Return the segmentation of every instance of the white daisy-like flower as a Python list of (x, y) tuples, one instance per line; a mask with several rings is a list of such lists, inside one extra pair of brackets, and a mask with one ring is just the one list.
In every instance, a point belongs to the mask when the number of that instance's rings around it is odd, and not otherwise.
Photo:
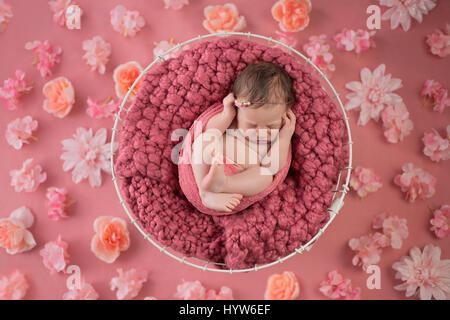
[(436, 0), (380, 0), (380, 4), (385, 6), (390, 7), (387, 11), (383, 13), (382, 20), (390, 20), (391, 29), (396, 29), (400, 24), (404, 31), (408, 31), (411, 25), (411, 17), (421, 23), (423, 19), (423, 15), (427, 14), (431, 10), (436, 6)]
[[(67, 139), (62, 141), (64, 153), (59, 157), (64, 160), (63, 169), (65, 171), (72, 170), (72, 180), (77, 184), (88, 177), (91, 187), (100, 187), (102, 182), (101, 175), (101, 170), (111, 174), (110, 160), (111, 154), (111, 143), (106, 143), (107, 131), (104, 127), (100, 129), (93, 135), (92, 128), (87, 129), (80, 127), (73, 136), (73, 139)], [(118, 149), (118, 144), (114, 143), (114, 151)]]
[(381, 111), (386, 107), (390, 105), (394, 105), (403, 101), (399, 95), (392, 92), (402, 87), (402, 83), (401, 79), (391, 78), (391, 74), (385, 75), (385, 64), (381, 64), (372, 72), (367, 68), (363, 68), (360, 73), (361, 77), (361, 82), (357, 81), (352, 81), (345, 84), (345, 87), (353, 92), (347, 94), (345, 98), (349, 99), (345, 106), (346, 110), (360, 109), (360, 114), (358, 122), (358, 125), (366, 125), (371, 118), (378, 122), (379, 120)]

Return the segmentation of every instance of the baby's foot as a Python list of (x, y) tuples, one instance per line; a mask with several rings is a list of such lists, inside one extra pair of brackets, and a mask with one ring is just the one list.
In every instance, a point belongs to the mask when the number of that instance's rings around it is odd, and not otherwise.
[(206, 191), (218, 192), (222, 192), (226, 181), (226, 176), (224, 172), (224, 166), (220, 160), (220, 154), (216, 154), (214, 151), (214, 155), (212, 159), (211, 164), (209, 171), (201, 181), (201, 188)]
[(240, 202), (243, 196), (240, 194), (222, 193), (218, 193), (207, 191), (202, 191), (200, 195), (203, 205), (208, 208), (218, 211), (225, 212), (231, 212)]

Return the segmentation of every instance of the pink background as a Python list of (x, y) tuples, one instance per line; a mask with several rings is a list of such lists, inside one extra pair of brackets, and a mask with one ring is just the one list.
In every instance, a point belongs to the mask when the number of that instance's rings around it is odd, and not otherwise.
[[(372, 168), (383, 178), (383, 188), (361, 200), (353, 193), (346, 197), (344, 208), (311, 251), (294, 257), (281, 264), (260, 271), (243, 274), (222, 274), (199, 270), (180, 263), (160, 252), (146, 241), (132, 224), (128, 224), (132, 245), (112, 265), (97, 259), (90, 250), (94, 219), (103, 215), (122, 217), (129, 221), (119, 202), (110, 176), (102, 173), (103, 185), (93, 190), (86, 180), (77, 185), (72, 182), (71, 173), (62, 171), (61, 140), (71, 137), (77, 127), (97, 128), (106, 127), (111, 135), (112, 119), (96, 120), (85, 114), (87, 96), (99, 100), (115, 94), (112, 73), (117, 65), (133, 60), (137, 61), (144, 67), (153, 61), (153, 41), (174, 39), (181, 42), (207, 32), (202, 26), (204, 7), (211, 4), (223, 4), (227, 1), (195, 1), (179, 11), (164, 9), (163, 1), (114, 0), (108, 1), (76, 0), (84, 11), (81, 30), (70, 30), (57, 26), (52, 20), (52, 13), (46, 1), (8, 0), (13, 7), (14, 16), (5, 32), (0, 34), (0, 82), (12, 76), (17, 68), (25, 71), (28, 79), (34, 82), (34, 91), (20, 100), (19, 109), (12, 111), (0, 107), (0, 170), (1, 218), (9, 216), (10, 212), (24, 204), (35, 214), (35, 223), (30, 229), (38, 244), (32, 251), (11, 256), (0, 248), (0, 276), (8, 275), (15, 267), (24, 272), (31, 284), (26, 299), (60, 299), (66, 290), (66, 274), (50, 275), (38, 253), (46, 242), (55, 240), (59, 233), (69, 243), (70, 263), (78, 265), (87, 282), (91, 283), (103, 299), (115, 299), (115, 294), (108, 287), (118, 268), (144, 267), (150, 275), (137, 299), (150, 295), (160, 299), (172, 299), (181, 280), (200, 280), (205, 287), (217, 290), (223, 285), (230, 287), (236, 299), (263, 299), (267, 277), (274, 273), (293, 271), (299, 280), (301, 289), (300, 299), (324, 299), (317, 288), (329, 271), (337, 269), (355, 285), (361, 287), (363, 299), (405, 299), (404, 293), (392, 289), (400, 281), (394, 279), (393, 263), (415, 246), (422, 248), (429, 243), (441, 246), (443, 258), (450, 258), (450, 239), (438, 240), (429, 229), (431, 215), (427, 206), (436, 207), (449, 202), (449, 162), (435, 163), (422, 154), (422, 135), (433, 127), (442, 133), (449, 122), (448, 109), (442, 115), (422, 107), (421, 89), (425, 79), (435, 79), (449, 89), (450, 59), (430, 55), (424, 37), (436, 28), (444, 28), (450, 9), (450, 1), (438, 1), (437, 7), (425, 16), (422, 25), (414, 20), (408, 33), (400, 29), (390, 30), (389, 22), (384, 21), (376, 36), (376, 49), (365, 52), (357, 60), (353, 52), (334, 52), (336, 69), (331, 80), (345, 102), (345, 82), (360, 80), (359, 71), (365, 66), (372, 70), (382, 63), (386, 63), (386, 73), (403, 80), (403, 87), (396, 92), (404, 98), (414, 124), (414, 130), (402, 143), (388, 144), (382, 134), (381, 124), (372, 122), (363, 127), (356, 125), (358, 112), (349, 112), (354, 145), (354, 165)], [(400, 249), (386, 248), (381, 255), (381, 290), (369, 290), (366, 286), (367, 274), (351, 264), (352, 253), (347, 244), (349, 239), (371, 232), (371, 221), (374, 215), (383, 211), (407, 218), (410, 235)], [(334, 1), (314, 0), (310, 24), (305, 30), (295, 34), (300, 49), (310, 35), (325, 33), (329, 39), (343, 28), (365, 28), (367, 6), (378, 1), (346, 0)], [(405, 162), (412, 162), (437, 177), (437, 191), (431, 199), (408, 204), (399, 188), (393, 184), (393, 179)], [(70, 114), (64, 119), (58, 119), (42, 110), (43, 96), (41, 92), (44, 83), (59, 76), (66, 76), (75, 86), (76, 103)], [(245, 31), (273, 37), (278, 24), (271, 16), (270, 9), (275, 0), (234, 0), (240, 12), (248, 20)], [(48, 180), (34, 193), (16, 193), (10, 185), (9, 171), (20, 167), (23, 161), (31, 156), (48, 174)], [(54, 68), (52, 77), (43, 79), (32, 65), (33, 53), (24, 49), (26, 41), (47, 40), (63, 48), (62, 62)], [(38, 140), (16, 152), (3, 137), (8, 121), (31, 114), (39, 123)], [(112, 53), (105, 75), (90, 71), (83, 61), (81, 42), (98, 34), (112, 44)], [(108, 12), (120, 3), (132, 10), (139, 10), (146, 20), (147, 26), (133, 38), (126, 38), (112, 30)], [(56, 222), (48, 219), (44, 202), (46, 187), (68, 187), (70, 196), (78, 202), (69, 211), (70, 217)]]

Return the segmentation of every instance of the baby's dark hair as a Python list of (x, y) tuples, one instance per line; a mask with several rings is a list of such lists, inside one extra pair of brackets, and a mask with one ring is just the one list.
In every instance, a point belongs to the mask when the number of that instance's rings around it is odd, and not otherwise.
[(233, 92), (235, 99), (238, 97), (244, 97), (253, 104), (248, 107), (256, 108), (261, 106), (265, 103), (285, 103), (288, 109), (292, 107), (295, 101), (295, 97), (292, 88), (292, 79), (286, 71), (285, 69), (276, 64), (268, 62), (260, 62), (256, 63), (250, 64), (237, 76), (233, 86)]

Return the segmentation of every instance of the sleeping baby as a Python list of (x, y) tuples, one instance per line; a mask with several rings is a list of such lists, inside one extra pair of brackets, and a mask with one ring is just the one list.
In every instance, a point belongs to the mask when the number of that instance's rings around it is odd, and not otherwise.
[(240, 202), (243, 196), (251, 196), (260, 193), (272, 183), (274, 175), (284, 167), (288, 158), (290, 141), (295, 129), (296, 119), (291, 109), (294, 103), (294, 97), (291, 78), (283, 68), (273, 63), (265, 62), (259, 62), (247, 66), (237, 77), (233, 86), (233, 93), (228, 94), (223, 100), (223, 110), (209, 119), (204, 130), (194, 141), (192, 145), (192, 168), (202, 202), (205, 207), (222, 212), (231, 212)]

